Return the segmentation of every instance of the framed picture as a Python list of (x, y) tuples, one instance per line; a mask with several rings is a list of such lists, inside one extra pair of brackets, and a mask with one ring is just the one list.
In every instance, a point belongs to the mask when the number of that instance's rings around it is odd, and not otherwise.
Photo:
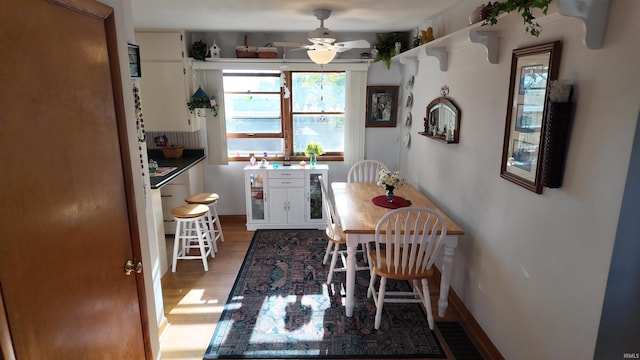
[(515, 128), (516, 131), (525, 132), (538, 132), (541, 130), (542, 116), (543, 114), (537, 106), (526, 106), (526, 108), (524, 104), (517, 104), (517, 108)]
[(536, 65), (523, 66), (520, 73), (519, 90), (519, 95), (524, 95), (528, 91), (545, 89), (547, 84), (548, 69), (548, 65), (542, 64), (534, 64)]
[(133, 79), (137, 79), (141, 78), (140, 54), (138, 45), (128, 44), (128, 57), (130, 69), (130, 77)]
[(366, 118), (366, 127), (395, 127), (397, 122), (398, 86), (367, 86), (367, 93)]
[(548, 43), (517, 49), (512, 52), (512, 57), (508, 105), (507, 109), (500, 176), (519, 185), (537, 193), (542, 193), (542, 164), (546, 127), (546, 111), (548, 94), (547, 87), (550, 81), (557, 79), (561, 50), (562, 41)]

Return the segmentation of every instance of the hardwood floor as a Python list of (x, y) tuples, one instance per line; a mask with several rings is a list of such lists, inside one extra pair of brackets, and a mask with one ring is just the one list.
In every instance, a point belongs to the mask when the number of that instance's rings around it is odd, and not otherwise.
[[(221, 216), (225, 241), (218, 244), (218, 252), (215, 259), (209, 259), (209, 272), (204, 272), (202, 262), (195, 260), (178, 262), (177, 271), (173, 274), (170, 269), (162, 279), (163, 297), (165, 314), (169, 323), (161, 338), (162, 359), (201, 359), (210, 341), (254, 233), (245, 229), (244, 216)], [(502, 359), (499, 353), (452, 290), (449, 296), (449, 306), (444, 318), (435, 317), (435, 321), (459, 321), (485, 359)], [(430, 287), (432, 302), (437, 308), (437, 299), (439, 291), (439, 283), (431, 280)], [(455, 359), (447, 347), (446, 343), (436, 329), (436, 333), (448, 356), (447, 359)], [(167, 250), (172, 249), (173, 239), (167, 237)], [(436, 308), (433, 314), (437, 314)]]

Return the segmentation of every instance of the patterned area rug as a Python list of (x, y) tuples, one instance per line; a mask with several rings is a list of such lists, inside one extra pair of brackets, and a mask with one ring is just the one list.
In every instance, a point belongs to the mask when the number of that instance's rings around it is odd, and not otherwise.
[[(343, 302), (345, 287), (345, 273), (336, 273), (330, 287), (325, 284), (328, 265), (322, 265), (326, 242), (323, 231), (313, 230), (258, 230), (255, 234), (231, 293), (203, 359), (239, 358), (244, 359), (270, 359), (293, 358), (305, 359), (346, 358), (445, 358), (433, 332), (429, 330), (425, 313), (419, 304), (389, 304), (384, 308), (381, 329), (374, 330), (375, 306), (372, 299), (366, 299), (369, 276), (366, 271), (358, 271), (356, 278), (356, 290), (357, 298), (353, 318), (346, 317)], [(408, 287), (407, 283), (400, 282), (397, 287)], [(388, 281), (388, 289), (392, 288), (394, 281)]]

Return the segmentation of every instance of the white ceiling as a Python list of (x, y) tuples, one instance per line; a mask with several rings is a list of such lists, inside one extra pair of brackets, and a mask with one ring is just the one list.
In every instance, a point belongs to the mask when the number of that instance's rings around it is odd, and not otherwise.
[(313, 14), (314, 9), (323, 8), (332, 10), (332, 14), (325, 22), (325, 26), (333, 31), (352, 32), (375, 32), (410, 31), (424, 21), (458, 4), (464, 0), (315, 0), (136, 0), (132, 0), (133, 22), (136, 29), (146, 28), (181, 29), (195, 31), (242, 31), (287, 32), (310, 31), (318, 27), (320, 23)]

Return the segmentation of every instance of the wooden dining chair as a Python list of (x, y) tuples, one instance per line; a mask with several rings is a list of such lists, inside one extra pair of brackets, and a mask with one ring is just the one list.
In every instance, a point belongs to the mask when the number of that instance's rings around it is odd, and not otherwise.
[[(438, 213), (431, 209), (406, 207), (390, 211), (380, 219), (375, 229), (374, 244), (370, 246), (368, 251), (371, 276), (368, 292), (368, 298), (373, 297), (376, 306), (375, 329), (379, 329), (381, 322), (383, 306), (385, 302), (405, 303), (423, 303), (426, 311), (430, 329), (434, 330), (434, 323), (429, 292), (428, 280), (433, 274), (432, 266), (447, 230), (445, 221)], [(385, 291), (387, 279), (408, 281), (412, 287), (411, 291)], [(379, 287), (376, 292), (375, 284), (378, 276), (380, 277)]]
[[(346, 272), (346, 249), (341, 249), (341, 245), (346, 245), (346, 237), (343, 232), (341, 227), (340, 222), (329, 193), (322, 176), (317, 177), (321, 185), (321, 189), (323, 196), (323, 202), (326, 212), (325, 216), (327, 220), (326, 235), (328, 239), (328, 243), (323, 260), (323, 265), (327, 263), (330, 256), (331, 258), (330, 268), (327, 276), (326, 283), (330, 285), (334, 272)], [(369, 270), (369, 266), (356, 266), (356, 271), (361, 270)], [(366, 258), (366, 253), (362, 250), (358, 250), (355, 254), (360, 253)], [(341, 262), (338, 264), (338, 259)]]
[(382, 168), (387, 169), (387, 167), (381, 162), (377, 160), (361, 160), (353, 165), (349, 170), (347, 176), (347, 182), (366, 183), (376, 183), (379, 177), (379, 173)]

